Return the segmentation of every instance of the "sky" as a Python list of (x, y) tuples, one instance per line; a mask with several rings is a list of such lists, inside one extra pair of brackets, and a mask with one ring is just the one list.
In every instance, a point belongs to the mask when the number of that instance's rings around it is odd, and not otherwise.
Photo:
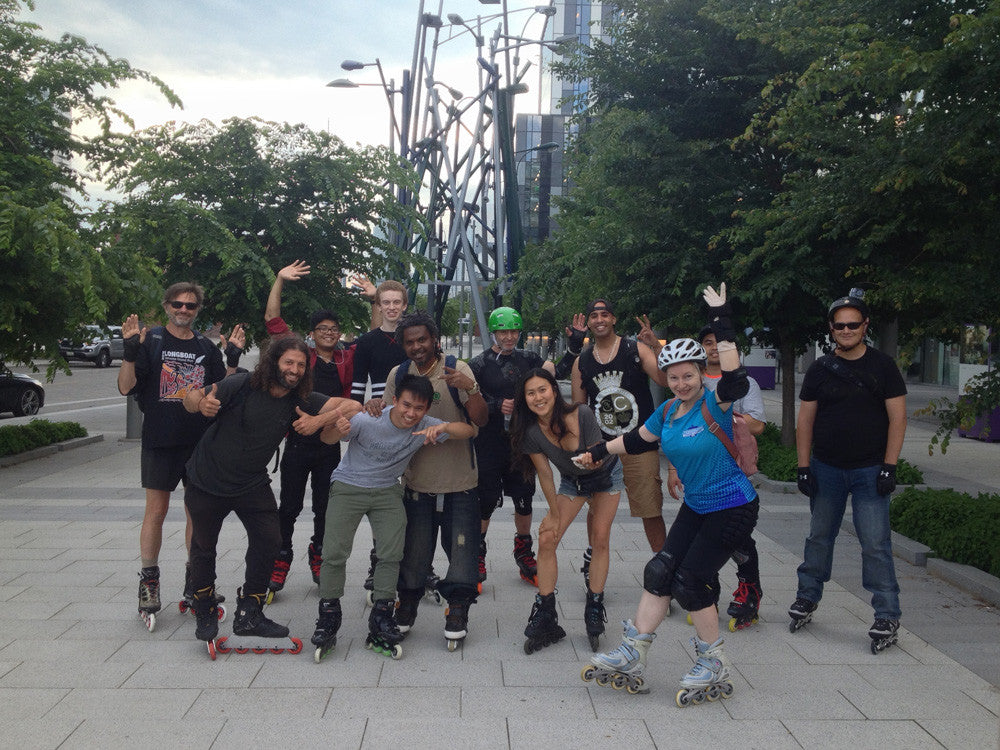
[[(219, 123), (228, 116), (256, 117), (279, 122), (302, 123), (315, 130), (327, 130), (351, 145), (387, 144), (389, 135), (389, 111), (384, 92), (379, 86), (339, 89), (324, 86), (332, 79), (349, 78), (359, 83), (378, 83), (374, 67), (349, 73), (340, 68), (342, 60), (380, 61), (387, 77), (400, 82), (403, 69), (410, 67), (421, 0), (68, 0), (35, 0), (35, 12), (23, 11), (21, 18), (40, 25), (45, 36), (55, 38), (64, 33), (73, 33), (163, 80), (183, 100), (183, 111), (170, 107), (154, 87), (144, 82), (126, 84), (111, 95), (141, 128), (174, 120), (192, 122), (205, 118)], [(476, 90), (476, 47), (471, 34), (465, 33), (440, 46), (436, 78), (469, 94)], [(471, 25), (476, 17), (493, 15), (502, 6), (471, 0), (424, 0), (424, 12), (461, 15)], [(541, 17), (524, 10), (511, 16), (512, 34), (528, 24), (528, 37), (541, 32)], [(529, 9), (548, 0), (508, 0), (509, 9)], [(483, 23), (487, 36), (497, 27), (498, 19)]]

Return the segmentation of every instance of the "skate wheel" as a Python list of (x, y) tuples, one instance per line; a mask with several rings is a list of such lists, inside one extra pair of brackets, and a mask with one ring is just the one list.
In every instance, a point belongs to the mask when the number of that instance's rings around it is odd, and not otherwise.
[(217, 605), (218, 622), (219, 620), (220, 624), (225, 618), (227, 613), (225, 607), (221, 606), (222, 605)]
[(296, 654), (300, 653), (303, 649), (303, 643), (301, 639), (295, 637), (291, 637), (290, 640), (293, 644), (293, 648), (289, 649), (281, 649), (291, 654)]
[[(269, 649), (265, 648), (253, 648), (252, 651), (255, 654), (267, 654)], [(280, 653), (284, 649), (278, 649), (276, 653)]]
[(314, 652), (314, 662), (318, 664), (321, 662), (324, 655), (324, 651), (323, 647), (317, 647)]
[(178, 609), (180, 614), (186, 614), (189, 608), (187, 604), (184, 600), (178, 601)]
[(789, 631), (792, 633), (796, 633), (799, 628), (799, 627), (796, 620), (792, 620), (789, 625)]
[(535, 650), (530, 640), (526, 640), (524, 644), (523, 650), (526, 655), (531, 655)]
[(484, 583), (481, 582), (477, 583), (477, 593), (480, 594), (483, 592), (483, 584)]
[(449, 652), (453, 652), (457, 650), (459, 646), (460, 641), (455, 639), (449, 639), (447, 642), (447, 648)]
[(220, 653), (224, 654), (229, 653), (232, 649), (226, 646), (227, 638), (228, 637), (224, 636), (215, 641), (216, 646), (216, 650)]
[(216, 643), (211, 640), (207, 642), (207, 648), (210, 659), (214, 661), (217, 657), (217, 650)]
[(403, 652), (402, 645), (397, 644), (392, 647), (390, 655), (393, 660), (398, 660), (402, 658)]
[(366, 604), (368, 607), (372, 607), (374, 603), (374, 595), (373, 591), (366, 591), (365, 598)]
[(149, 632), (153, 632), (155, 628), (156, 622), (155, 614), (150, 612), (139, 612), (140, 616), (143, 621), (145, 626)]
[(721, 690), (719, 685), (711, 685), (706, 689), (705, 696), (706, 700), (710, 702), (717, 700), (720, 696)]
[(638, 677), (636, 683), (630, 683), (626, 686), (626, 690), (628, 694), (634, 695), (642, 693), (643, 682)]
[(720, 694), (721, 698), (726, 699), (730, 698), (734, 691), (733, 685), (730, 683), (723, 683), (720, 687)]
[(735, 633), (738, 628), (736, 618), (729, 619), (728, 627), (729, 631)]
[(676, 705), (681, 708), (691, 705), (691, 693), (686, 689), (680, 689), (675, 697)]
[(693, 626), (693, 621), (691, 616), (689, 612), (686, 616), (686, 621), (689, 626)]
[(274, 600), (275, 595), (276, 591), (272, 589), (268, 589), (265, 596), (264, 605), (270, 605)]
[(610, 675), (604, 674), (598, 674), (595, 678), (596, 684), (600, 686), (605, 687), (612, 681)]
[(235, 653), (240, 654), (245, 654), (249, 653), (250, 649), (245, 647), (238, 647), (234, 649)]
[(586, 682), (593, 681), (596, 673), (596, 669), (592, 665), (588, 665), (583, 668), (581, 672), (581, 679)]
[(629, 680), (625, 675), (621, 674), (617, 674), (612, 677), (611, 683), (614, 690), (621, 690), (625, 688), (628, 684)]

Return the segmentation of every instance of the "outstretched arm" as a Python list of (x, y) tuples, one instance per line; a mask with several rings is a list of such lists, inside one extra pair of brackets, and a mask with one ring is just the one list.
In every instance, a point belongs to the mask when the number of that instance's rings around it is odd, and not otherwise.
[(122, 364), (119, 370), (117, 382), (119, 391), (122, 395), (126, 395), (135, 387), (137, 380), (135, 366), (141, 344), (144, 340), (147, 332), (145, 327), (140, 328), (138, 316), (131, 313), (124, 322), (122, 328), (122, 334), (124, 342), (124, 352)]
[(281, 297), (284, 281), (293, 282), (310, 273), (310, 266), (303, 261), (297, 260), (291, 264), (279, 270), (271, 289), (266, 303), (264, 319), (266, 323), (274, 318), (280, 317), (281, 311)]

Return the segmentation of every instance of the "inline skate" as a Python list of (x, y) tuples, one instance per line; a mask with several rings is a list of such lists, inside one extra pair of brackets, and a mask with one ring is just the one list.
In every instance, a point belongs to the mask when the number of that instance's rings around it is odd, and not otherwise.
[(396, 604), (396, 620), (397, 626), (400, 632), (405, 635), (412, 627), (416, 618), (419, 604), (425, 589), (400, 589), (398, 592), (398, 600)]
[(138, 613), (149, 632), (153, 632), (156, 625), (156, 619), (155, 614), (161, 610), (159, 575), (160, 571), (158, 566), (143, 568), (139, 574), (140, 580), (138, 592)]
[(390, 657), (395, 660), (401, 659), (403, 650), (400, 644), (404, 637), (397, 625), (393, 616), (394, 602), (388, 599), (381, 599), (374, 602), (369, 618), (369, 633), (365, 642), (365, 648)]
[(289, 573), (293, 555), (292, 550), (281, 550), (274, 562), (272, 571), (268, 586), (268, 594), (266, 603), (270, 603), (273, 599), (274, 594), (283, 589)]
[(681, 708), (691, 705), (698, 705), (706, 700), (713, 701), (719, 698), (729, 698), (734, 691), (722, 647), (724, 641), (720, 638), (711, 645), (693, 636), (690, 642), (694, 645), (697, 658), (694, 667), (680, 680), (680, 689), (676, 695), (676, 704)]
[(441, 579), (437, 576), (432, 568), (425, 580), (424, 595), (429, 601), (432, 601), (439, 606), (443, 604), (444, 600), (439, 590), (439, 586)]
[(597, 653), (592, 656), (591, 663), (582, 670), (581, 677), (585, 682), (595, 681), (600, 687), (610, 686), (617, 690), (624, 689), (630, 694), (649, 693), (642, 676), (645, 670), (648, 649), (655, 638), (655, 633), (640, 634), (630, 619), (622, 622), (624, 627), (622, 643), (612, 651), (605, 653)]
[(263, 608), (266, 601), (266, 593), (244, 595), (241, 589), (237, 595), (237, 606), (234, 616), (232, 638), (225, 637), (218, 639), (216, 646), (219, 653), (227, 653), (234, 651), (239, 654), (244, 654), (250, 651), (260, 654), (269, 652), (277, 654), (285, 653), (294, 654), (301, 652), (303, 645), (301, 639), (289, 637), (289, 629), (271, 620), (264, 615)]
[(446, 612), (445, 635), (449, 652), (454, 652), (464, 640), (467, 634), (468, 612), (470, 606), (468, 602), (450, 602)]
[(520, 576), (525, 582), (529, 583), (537, 588), (538, 583), (537, 574), (537, 562), (534, 556), (532, 548), (532, 538), (530, 534), (524, 535), (516, 535), (514, 541), (513, 556), (518, 567)]
[(363, 587), (365, 591), (365, 601), (367, 606), (373, 606), (374, 600), (374, 574), (376, 565), (378, 561), (373, 539), (373, 546), (370, 551), (370, 566)]
[(487, 551), (487, 545), (484, 537), (480, 542), (479, 551), (477, 560), (478, 566), (478, 580), (480, 593), (482, 584), (487, 578), (487, 572), (485, 559)]
[(528, 623), (524, 631), (526, 638), (524, 645), (524, 652), (529, 655), (564, 638), (566, 634), (562, 627), (558, 625), (558, 619), (555, 607), (555, 593), (546, 595), (536, 594), (535, 601), (532, 608)]
[(322, 548), (317, 546), (315, 543), (310, 543), (308, 549), (308, 560), (314, 584), (319, 584), (320, 580), (320, 575), (322, 563)]
[(870, 648), (873, 655), (877, 654), (883, 650), (898, 642), (898, 635), (899, 621), (897, 620), (882, 618), (876, 618), (868, 633), (871, 640)]
[(790, 632), (794, 633), (810, 622), (818, 604), (802, 597), (798, 597), (790, 607), (788, 613), (791, 618), (789, 626)]
[[(185, 584), (182, 598), (178, 603), (178, 609), (181, 614), (194, 613), (194, 591), (191, 576), (190, 565), (188, 564), (185, 569)], [(217, 613), (219, 622), (224, 621), (227, 611), (225, 607), (221, 606), (224, 601), (226, 596), (216, 593), (215, 600), (217, 607)]]
[(761, 591), (758, 583), (749, 583), (740, 579), (737, 588), (733, 595), (733, 599), (728, 607), (727, 612), (731, 617), (728, 624), (730, 632), (735, 632), (757, 623), (759, 619), (759, 610), (761, 598)]
[(317, 664), (334, 649), (337, 639), (337, 635), (342, 623), (342, 612), (339, 599), (320, 599), (315, 631), (311, 638), (311, 643), (317, 647), (314, 653), (314, 660)]
[(199, 640), (205, 641), (210, 658), (215, 661), (217, 653), (217, 645), (215, 640), (218, 634), (220, 620), (214, 586), (207, 586), (193, 593), (191, 610), (196, 618), (195, 636)]
[(588, 591), (584, 611), (584, 620), (590, 646), (593, 651), (597, 651), (599, 644), (599, 636), (605, 632), (604, 624), (607, 620), (604, 604), (604, 594)]
[(590, 591), (590, 568), (592, 557), (592, 548), (588, 546), (583, 555), (583, 563), (580, 572), (584, 575), (585, 590)]

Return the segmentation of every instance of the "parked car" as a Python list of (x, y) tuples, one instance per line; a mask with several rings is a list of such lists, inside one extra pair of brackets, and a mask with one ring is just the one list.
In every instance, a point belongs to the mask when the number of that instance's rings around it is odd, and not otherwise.
[(16, 416), (28, 416), (36, 414), (44, 404), (45, 393), (41, 382), (29, 376), (12, 372), (4, 363), (0, 362), (0, 412), (12, 412)]
[(100, 368), (109, 367), (114, 359), (122, 360), (124, 351), (124, 344), (120, 325), (103, 327), (95, 325), (86, 325), (81, 328), (76, 340), (72, 338), (64, 338), (59, 343), (60, 354), (67, 360), (90, 361)]

